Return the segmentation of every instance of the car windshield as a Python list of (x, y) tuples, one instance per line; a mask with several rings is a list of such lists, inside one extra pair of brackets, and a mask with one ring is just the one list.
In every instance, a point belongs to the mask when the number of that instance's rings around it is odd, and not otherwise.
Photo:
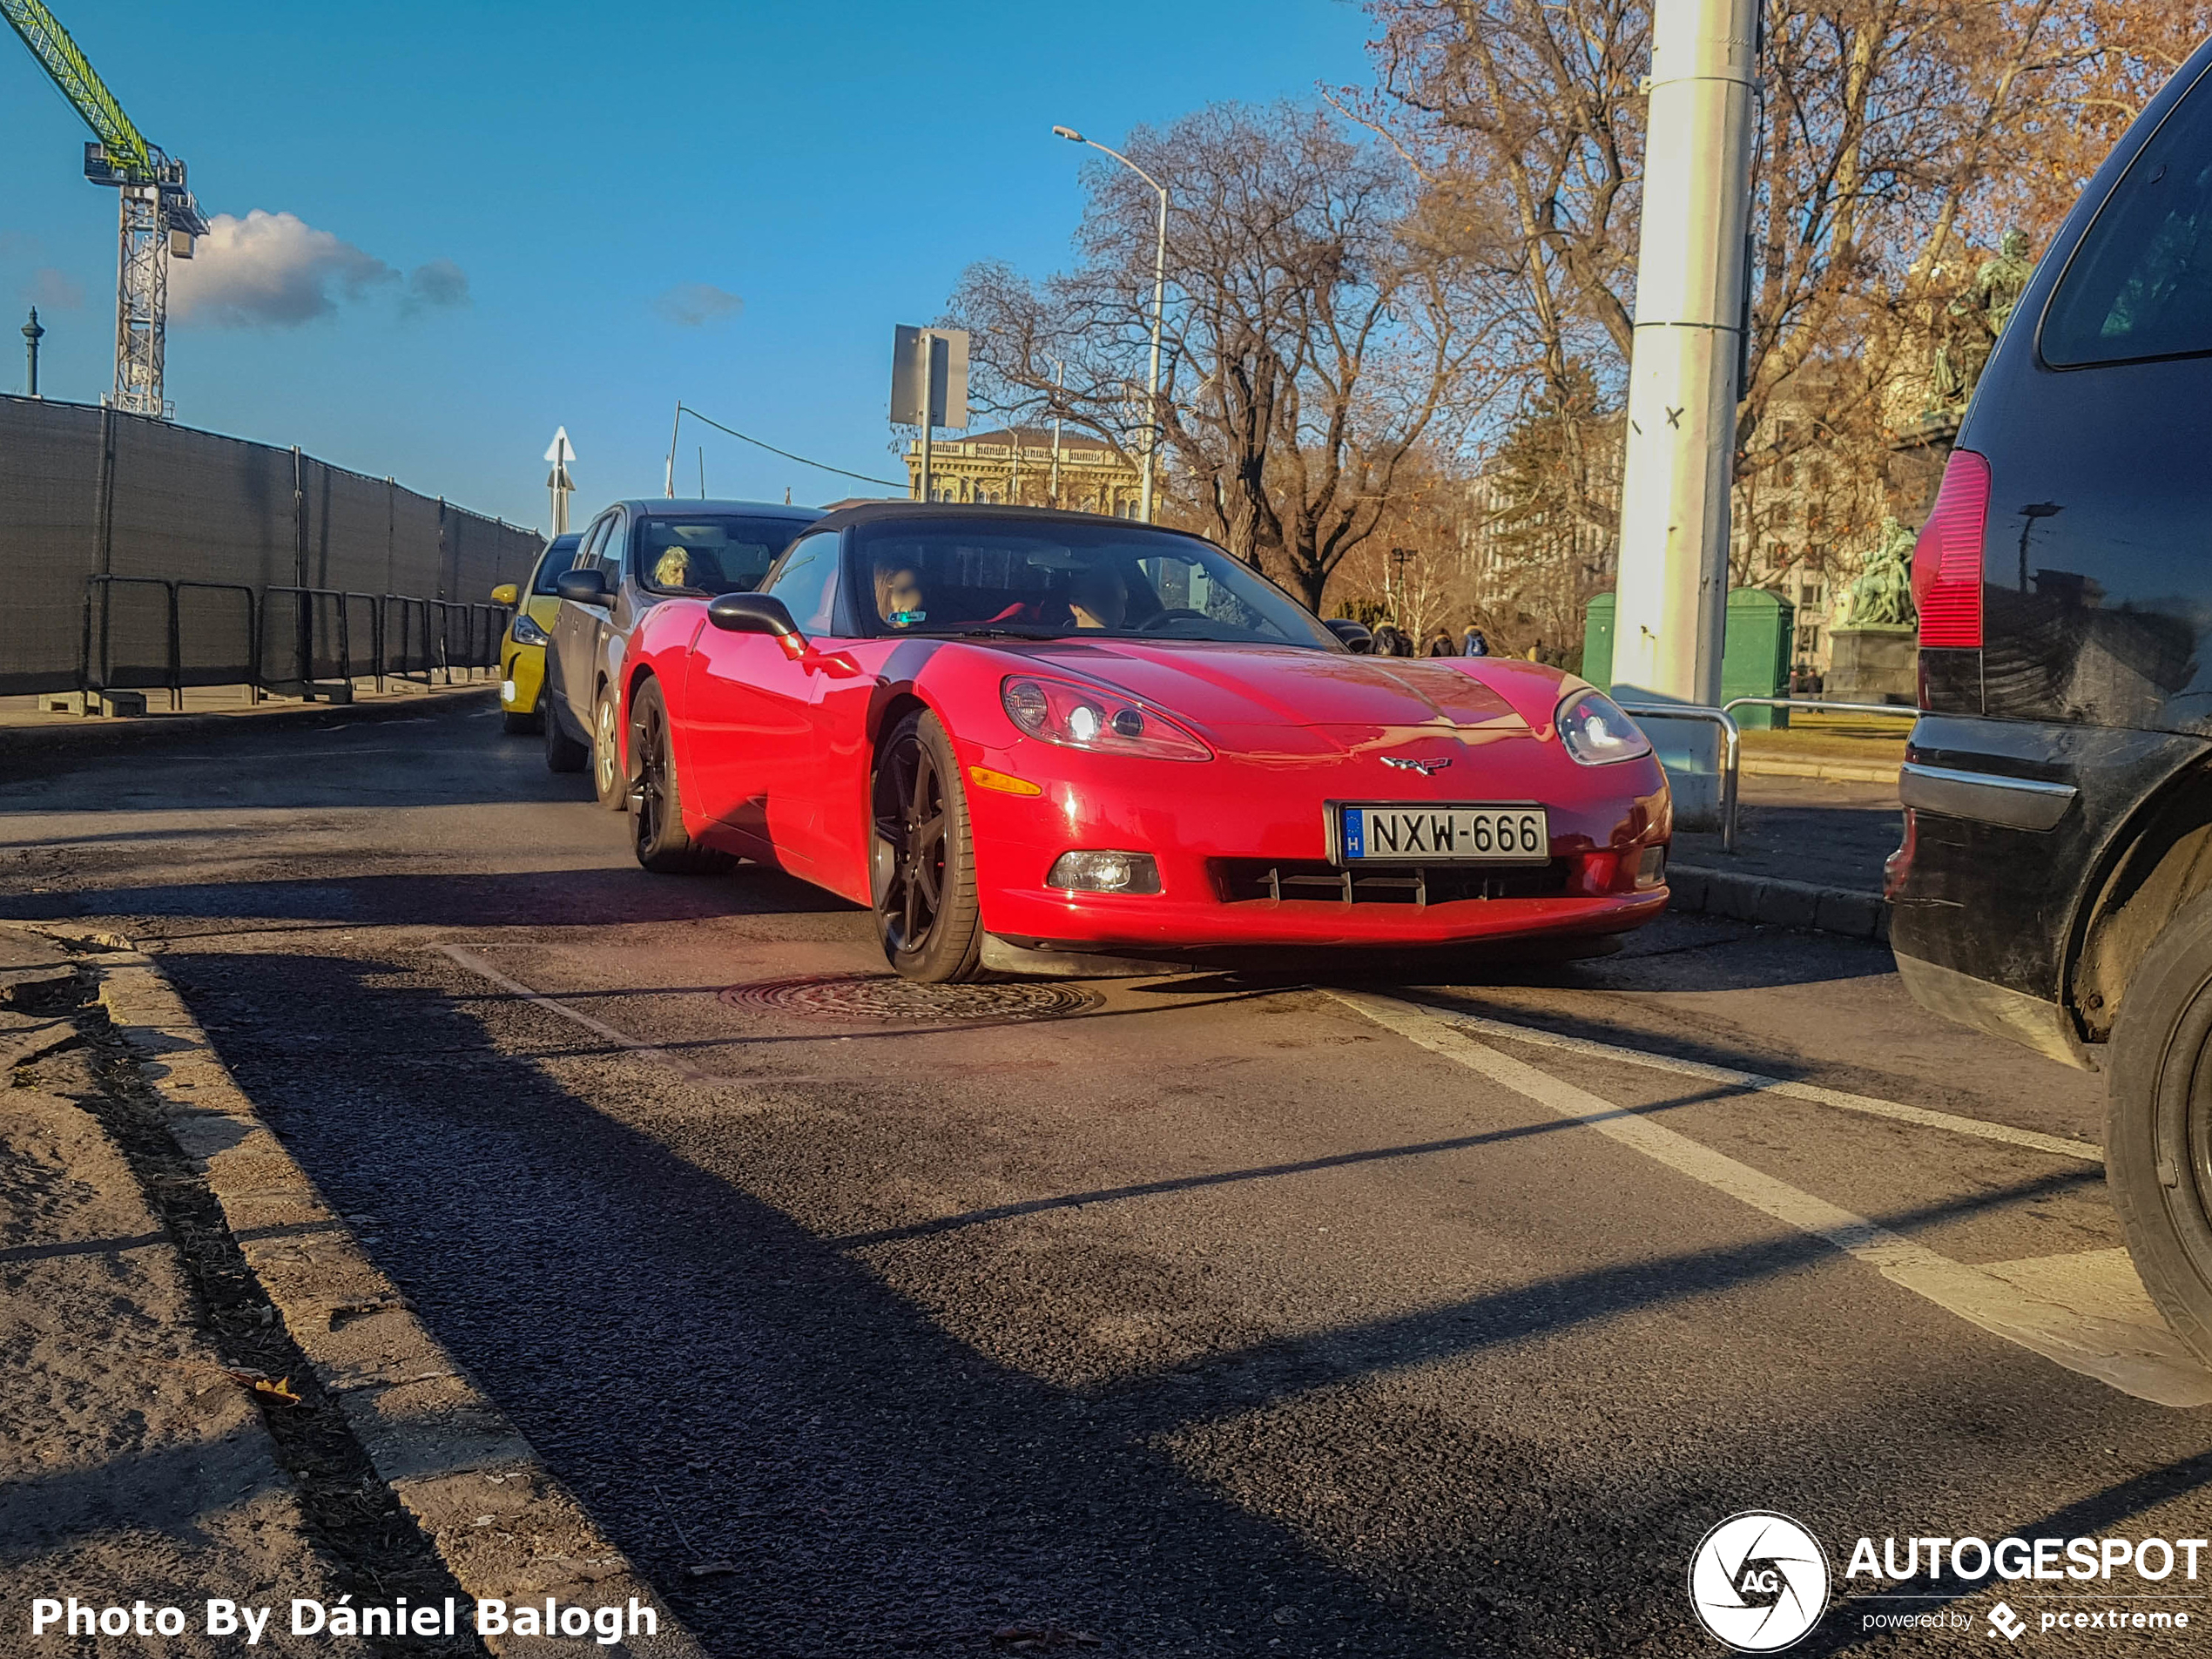
[(718, 594), (754, 590), (781, 552), (807, 525), (810, 520), (697, 514), (655, 513), (644, 516), (633, 538), (634, 570), (642, 585), (658, 592)]
[(530, 590), (533, 595), (552, 597), (556, 593), (556, 579), (572, 566), (575, 554), (582, 541), (581, 533), (564, 533), (550, 541), (536, 570)]
[(1315, 650), (1341, 650), (1334, 637), (1287, 595), (1211, 545), (1191, 536), (1140, 525), (934, 516), (926, 523), (885, 522), (860, 527), (853, 538), (857, 609), (864, 629), (876, 634), (974, 635), (1049, 638), (1100, 636), (1280, 644)]

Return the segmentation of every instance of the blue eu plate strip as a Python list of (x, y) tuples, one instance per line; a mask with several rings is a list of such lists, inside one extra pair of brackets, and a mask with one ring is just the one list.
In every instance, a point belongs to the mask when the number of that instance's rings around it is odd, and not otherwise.
[(1346, 808), (1343, 810), (1341, 837), (1343, 856), (1347, 859), (1359, 859), (1364, 857), (1364, 809)]

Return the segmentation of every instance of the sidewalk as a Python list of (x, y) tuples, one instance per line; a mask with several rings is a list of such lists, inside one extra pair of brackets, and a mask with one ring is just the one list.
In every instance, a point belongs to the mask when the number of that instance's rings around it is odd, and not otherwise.
[[(207, 1635), (206, 1604), (212, 1596), (275, 1609), (262, 1649), (297, 1650), (280, 1627), (292, 1596), (328, 1601), (366, 1584), (339, 1570), (314, 1538), (318, 1529), (261, 1411), (307, 1411), (253, 1390), (266, 1335), (221, 1337), (217, 1320), (247, 1325), (242, 1308), (211, 1309), (202, 1298), (206, 1263), (188, 1262), (173, 1228), (150, 1206), (140, 1176), (111, 1127), (125, 1108), (76, 1021), (89, 983), (48, 940), (0, 929), (0, 1620), (13, 1643), (105, 1656), (233, 1653), (240, 1641)], [(33, 1599), (74, 1597), (92, 1610), (177, 1608), (185, 1616), (179, 1635), (132, 1629), (68, 1642), (60, 1625), (32, 1642)], [(344, 1639), (316, 1644), (341, 1657), (368, 1649)]]
[(1747, 772), (1742, 779), (1738, 851), (1723, 853), (1719, 833), (1680, 833), (1675, 839), (1669, 866), (1672, 909), (1768, 924), (1811, 928), (1864, 938), (1887, 939), (1888, 916), (1881, 897), (1883, 863), (1901, 839), (1901, 820), (1893, 770), (1885, 783)]
[(246, 705), (236, 687), (186, 692), (185, 710), (172, 712), (165, 708), (165, 693), (156, 693), (144, 716), (89, 716), (39, 711), (37, 698), (0, 698), (0, 762), (11, 767), (38, 758), (71, 759), (199, 738), (228, 728), (285, 729), (407, 718), (425, 714), (443, 713), (475, 702), (496, 706), (498, 682), (488, 677), (424, 689), (418, 685), (377, 692), (372, 681), (362, 680), (351, 704), (273, 699)]
[[(662, 1600), (435, 1339), (254, 1112), (156, 962), (111, 934), (64, 936), (0, 926), (0, 1650), (127, 1656), (286, 1654), (536, 1659), (585, 1652), (609, 1659), (704, 1659)], [(30, 1642), (36, 1602), (71, 1598), (111, 1627), (71, 1642), (55, 1624)], [(260, 1640), (207, 1629), (211, 1598), (267, 1613)], [(485, 1596), (517, 1610), (513, 1628), (478, 1637), (474, 1614)], [(296, 1636), (289, 1627), (295, 1599), (324, 1604), (328, 1629)], [(412, 1608), (411, 1628), (387, 1640), (360, 1609)], [(142, 1629), (135, 1608), (176, 1610), (168, 1627)], [(539, 1630), (535, 1608), (559, 1604), (561, 1633)], [(579, 1608), (593, 1621), (589, 1643), (569, 1628)], [(602, 1620), (612, 1608), (625, 1628), (610, 1638)]]

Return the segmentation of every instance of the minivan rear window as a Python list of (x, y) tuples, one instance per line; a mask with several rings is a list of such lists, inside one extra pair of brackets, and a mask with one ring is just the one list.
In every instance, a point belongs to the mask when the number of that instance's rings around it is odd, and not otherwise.
[(2129, 165), (2075, 252), (2047, 314), (2040, 336), (2041, 356), (2052, 367), (2072, 368), (2212, 353), (2212, 87), (2203, 77), (2191, 88)]

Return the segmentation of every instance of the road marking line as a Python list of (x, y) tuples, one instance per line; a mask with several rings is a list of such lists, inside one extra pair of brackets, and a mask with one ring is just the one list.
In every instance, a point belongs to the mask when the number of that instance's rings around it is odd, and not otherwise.
[[(724, 1089), (787, 1083), (829, 1083), (849, 1085), (853, 1078), (831, 1076), (760, 1074), (750, 1076), (731, 1076), (705, 1070), (663, 1048), (640, 1041), (601, 1021), (505, 975), (460, 946), (440, 942), (434, 948), (462, 967), (510, 993), (580, 1026), (621, 1049), (670, 1067), (691, 1081), (709, 1088)], [(481, 948), (511, 948), (479, 945)]]
[(1332, 990), (1328, 994), (1386, 1028), (1534, 1102), (1567, 1120), (1581, 1123), (1800, 1231), (1817, 1237), (1968, 1323), (2134, 1397), (2177, 1408), (2212, 1405), (2212, 1377), (2169, 1332), (2060, 1306), (1970, 1264), (1959, 1262), (1479, 1042), (1458, 1028), (1455, 1018), (1406, 1001), (1365, 992)]
[(2100, 1164), (2104, 1161), (2101, 1149), (2093, 1143), (1737, 1069), (1652, 1053), (1423, 1004), (1418, 1005), (1435, 1016), (1487, 1035), (1673, 1073), (1961, 1134)]
[(470, 952), (453, 944), (439, 944), (435, 948), (463, 968), (512, 994), (575, 1023), (617, 1046), (668, 1066), (694, 1082), (711, 1086), (725, 1086), (737, 1081), (699, 1069), (686, 1060), (657, 1046), (643, 1042), (604, 1022), (503, 974)]

